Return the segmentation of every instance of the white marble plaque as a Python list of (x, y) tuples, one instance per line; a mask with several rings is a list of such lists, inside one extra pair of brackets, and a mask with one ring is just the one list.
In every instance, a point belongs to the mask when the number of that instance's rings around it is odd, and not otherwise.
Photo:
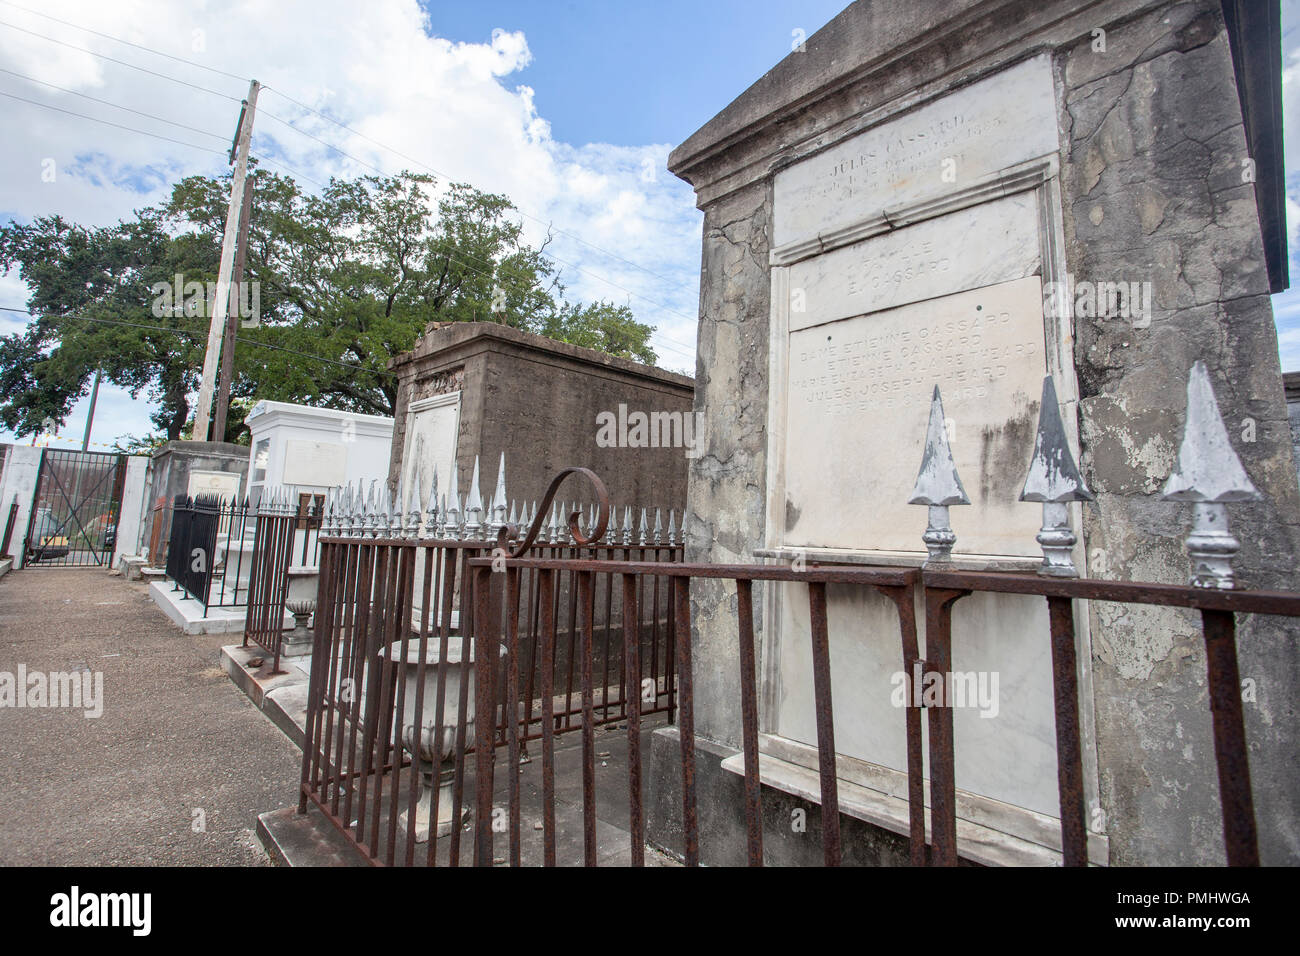
[(953, 455), (972, 506), (951, 509), (958, 553), (1037, 556), (1040, 507), (1017, 501), (1032, 450), (1045, 363), (1041, 279), (1030, 277), (799, 330), (789, 334), (784, 464), (786, 495), (784, 545), (794, 547), (923, 552), (924, 508), (907, 504), (922, 455), (933, 386), (941, 387)]
[(241, 476), (237, 473), (197, 470), (189, 472), (188, 479), (187, 494), (192, 498), (198, 495), (217, 495), (227, 500), (237, 498), (240, 488)]
[(777, 173), (774, 183), (774, 247), (813, 237), (876, 216), (885, 209), (940, 196), (1019, 163), (1056, 152), (1058, 144), (1055, 96), (1049, 56), (1043, 54), (947, 95), (912, 112), (879, 125)]
[(340, 443), (293, 439), (286, 441), (282, 483), (292, 485), (331, 487), (344, 485), (347, 472), (347, 447)]
[(1036, 194), (1024, 192), (924, 221), (791, 264), (789, 268), (789, 330), (794, 331), (827, 322), (1032, 275), (1038, 271), (1040, 259)]
[(426, 497), (436, 468), (440, 493), (446, 493), (450, 486), (451, 470), (455, 466), (459, 424), (460, 392), (453, 392), (414, 402), (409, 406), (400, 473), (404, 496), (414, 482), (419, 481), (423, 507), (427, 505)]

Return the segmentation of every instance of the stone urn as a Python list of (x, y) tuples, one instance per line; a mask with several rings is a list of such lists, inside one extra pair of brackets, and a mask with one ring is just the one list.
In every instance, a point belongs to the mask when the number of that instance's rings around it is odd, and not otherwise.
[(281, 641), (281, 657), (295, 657), (308, 655), (312, 653), (314, 642), (314, 634), (308, 623), (316, 607), (316, 601), (312, 599), (286, 602), (286, 609), (293, 613), (295, 625), (293, 629), (283, 633)]
[[(422, 714), (417, 722), (415, 706), (419, 685), (420, 648), (418, 638), (409, 639), (405, 660), (401, 660), (401, 642), (390, 645), (380, 656), (391, 655), (401, 669), (397, 679), (405, 681), (400, 731), (402, 745), (418, 767), (421, 780), (414, 831), (416, 842), (425, 842), (429, 839), (433, 792), (438, 789), (437, 837), (445, 836), (468, 816), (468, 807), (463, 807), (460, 821), (453, 820), (454, 750), (457, 733), (459, 704), (462, 682), (468, 683), (465, 735), (466, 747), (474, 745), (475, 681), (472, 643), (455, 636), (449, 638), (445, 659), (440, 658), (439, 640), (431, 636), (426, 651), (423, 679)], [(441, 737), (435, 740), (439, 672), (445, 674)], [(407, 827), (408, 811), (403, 810), (399, 818), (400, 826)], [(467, 642), (470, 646), (467, 661), (464, 649)]]

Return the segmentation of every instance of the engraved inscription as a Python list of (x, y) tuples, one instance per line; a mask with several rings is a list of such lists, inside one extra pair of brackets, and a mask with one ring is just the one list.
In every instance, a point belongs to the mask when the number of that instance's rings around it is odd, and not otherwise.
[(1007, 338), (1013, 331), (1011, 310), (1006, 309), (996, 312), (979, 310), (967, 317), (874, 333), (862, 331), (840, 335), (828, 331), (824, 343), (801, 349), (791, 355), (791, 390), (796, 401), (833, 414), (862, 412), (928, 402), (927, 389), (937, 382), (957, 401), (989, 397), (989, 385), (1007, 378), (1011, 364), (1042, 360), (1041, 335), (1037, 342), (1024, 336)]

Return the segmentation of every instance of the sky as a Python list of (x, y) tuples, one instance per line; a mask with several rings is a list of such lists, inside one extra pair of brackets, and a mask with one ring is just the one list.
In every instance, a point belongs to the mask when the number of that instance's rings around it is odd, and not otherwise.
[[(0, 152), (0, 223), (57, 213), (84, 225), (107, 225), (166, 198), (172, 183), (189, 174), (225, 172), (225, 156), (250, 76), (262, 82), (252, 154), (272, 169), (298, 177), (309, 190), (332, 175), (349, 176), (411, 168), (508, 195), (520, 209), (527, 235), (536, 243), (554, 226), (553, 252), (572, 300), (629, 303), (639, 319), (657, 327), (652, 341), (663, 367), (693, 375), (698, 306), (701, 220), (691, 188), (666, 171), (667, 153), (789, 53), (796, 34), (811, 35), (841, 10), (847, 0), (654, 0), (650, 2), (431, 0), (302, 0), (46, 0), (0, 0), (0, 94), (7, 140)], [(1292, 268), (1300, 284), (1300, 140), (1300, 0), (1283, 0), (1284, 104)], [(151, 432), (148, 402), (106, 383), (96, 409), (92, 449)], [(1274, 298), (1284, 370), (1300, 370), (1300, 287)], [(89, 402), (83, 397), (50, 446), (79, 446)], [(15, 273), (0, 276), (0, 306), (25, 307), (28, 292)], [(27, 317), (0, 311), (0, 334), (21, 330)], [(23, 99), (110, 121), (115, 127), (32, 104)], [(191, 127), (180, 127), (107, 105), (114, 104)], [(351, 129), (347, 130), (302, 108), (304, 103)]]

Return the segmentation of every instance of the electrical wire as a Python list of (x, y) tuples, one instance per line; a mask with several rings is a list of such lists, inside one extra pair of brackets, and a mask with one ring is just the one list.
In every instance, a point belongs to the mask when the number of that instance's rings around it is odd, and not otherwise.
[(180, 140), (157, 133), (139, 129), (37, 101), (6, 92), (0, 90), (0, 95), (43, 108), (117, 128), (123, 130), (155, 138), (191, 148), (224, 156), (226, 151), (200, 145)]
[(95, 97), (85, 93), (55, 85), (15, 71), (0, 67), (0, 73), (5, 73), (29, 82), (45, 86), (55, 90), (128, 112), (160, 122), (216, 139), (223, 142), (226, 138), (206, 130), (171, 120)]
[(66, 47), (157, 77), (235, 102), (242, 102), (242, 98), (196, 84), (165, 74), (74, 44), (51, 37), (1, 20), (0, 25)]
[(3, 5), (79, 30), (166, 58), (247, 83), (249, 79), (199, 62), (170, 54), (105, 33), (41, 12), (13, 3), (8, 0), (0, 0)]

